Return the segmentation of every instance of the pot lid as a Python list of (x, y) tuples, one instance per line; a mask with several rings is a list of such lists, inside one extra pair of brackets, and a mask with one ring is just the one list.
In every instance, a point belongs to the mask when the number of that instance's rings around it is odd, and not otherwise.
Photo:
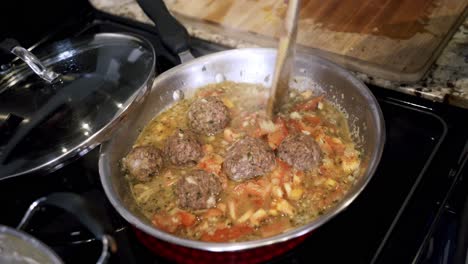
[(12, 44), (9, 50), (26, 62), (0, 73), (0, 179), (38, 171), (44, 169), (52, 170), (60, 166), (65, 160), (78, 154), (83, 155), (102, 141), (106, 135), (110, 134), (121, 116), (132, 109), (132, 103), (142, 98), (149, 89), (154, 76), (155, 54), (152, 45), (147, 41), (130, 35), (105, 33), (62, 41), (43, 49), (37, 53), (38, 60), (26, 50)]

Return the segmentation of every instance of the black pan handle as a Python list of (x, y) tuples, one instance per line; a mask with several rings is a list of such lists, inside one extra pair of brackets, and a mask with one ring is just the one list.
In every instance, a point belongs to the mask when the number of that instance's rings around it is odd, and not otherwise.
[(157, 31), (165, 47), (169, 49), (175, 55), (185, 51), (189, 50), (190, 46), (190, 37), (185, 27), (172, 16), (168, 10), (163, 0), (137, 0), (138, 4), (149, 18), (155, 23)]
[(38, 199), (31, 204), (17, 228), (25, 230), (24, 229), (27, 225), (34, 214), (42, 206), (52, 206), (60, 208), (76, 217), (83, 224), (101, 241), (103, 246), (101, 255), (96, 263), (101, 264), (106, 263), (110, 255), (110, 252), (115, 252), (117, 248), (113, 237), (109, 235), (111, 233), (111, 229), (108, 223), (100, 220), (97, 209), (88, 201), (76, 194), (58, 192)]

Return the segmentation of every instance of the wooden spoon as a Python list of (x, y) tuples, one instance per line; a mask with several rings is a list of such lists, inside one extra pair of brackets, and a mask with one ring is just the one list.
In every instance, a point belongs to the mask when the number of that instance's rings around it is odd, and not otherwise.
[(297, 32), (297, 23), (299, 10), (300, 0), (289, 0), (286, 16), (283, 23), (283, 27), (280, 33), (278, 48), (278, 51), (275, 64), (275, 69), (266, 109), (267, 116), (272, 120), (274, 120), (275, 115), (279, 110), (281, 106), (286, 102), (289, 96), (289, 83), (290, 75), (293, 70), (294, 54), (294, 49)]

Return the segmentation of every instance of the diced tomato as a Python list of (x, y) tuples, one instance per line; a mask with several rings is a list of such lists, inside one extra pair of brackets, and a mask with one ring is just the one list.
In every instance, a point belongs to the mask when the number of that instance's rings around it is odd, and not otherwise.
[(189, 227), (196, 223), (196, 217), (195, 215), (183, 210), (181, 210), (176, 213), (179, 218), (180, 218), (180, 221), (185, 227)]
[(291, 166), (285, 162), (280, 159), (276, 159), (276, 161), (278, 165), (283, 171), (287, 171), (291, 169)]
[(306, 131), (313, 135), (317, 133), (317, 129), (321, 128), (320, 127), (314, 126), (309, 125), (304, 123), (304, 122), (291, 119), (292, 120), (288, 120), (288, 127), (291, 129), (293, 129), (299, 132)]
[(292, 130), (295, 130), (300, 131), (301, 129), (301, 125), (299, 121), (293, 119), (289, 119), (287, 122), (288, 128)]
[(202, 242), (203, 241), (210, 242), (225, 242), (232, 241), (251, 233), (255, 230), (247, 225), (236, 225), (229, 228), (222, 228), (217, 230), (212, 234), (208, 233), (204, 233), (201, 237)]
[(241, 183), (236, 186), (233, 190), (237, 195), (248, 194), (258, 196), (263, 196), (265, 195), (265, 191), (261, 186), (256, 183), (253, 182), (253, 181), (249, 181), (247, 182)]
[(259, 127), (255, 128), (251, 133), (248, 134), (252, 137), (256, 138), (260, 138), (268, 134), (267, 133), (267, 132), (263, 130)]
[(304, 172), (302, 171), (297, 171), (296, 170), (295, 175), (301, 178), (304, 178)]
[(334, 154), (333, 150), (329, 144), (327, 143), (329, 142), (325, 142), (320, 146), (322, 150), (323, 151), (331, 155)]
[(305, 120), (310, 126), (314, 127), (320, 124), (321, 122), (321, 118), (316, 116), (309, 115), (305, 115), (303, 118), (303, 120)]
[(152, 219), (152, 221), (153, 225), (162, 230), (171, 233), (175, 232), (175, 231), (180, 224), (180, 219), (178, 216), (170, 215), (166, 213), (161, 213), (163, 214), (155, 214)]
[(265, 179), (266, 178), (257, 178), (255, 181), (256, 184), (260, 186), (260, 187), (264, 189), (268, 189), (270, 187), (271, 183), (270, 181)]
[(279, 117), (275, 122), (276, 130), (275, 132), (268, 134), (268, 141), (269, 145), (272, 149), (276, 149), (287, 136), (288, 135), (288, 131), (285, 123), (283, 119)]
[(257, 199), (253, 199), (252, 202), (258, 207), (262, 207), (263, 203), (264, 205), (264, 200), (259, 198), (255, 198)]
[(331, 146), (333, 150), (334, 150), (336, 154), (340, 155), (344, 153), (345, 147), (343, 144), (332, 144)]
[(325, 133), (324, 128), (325, 127), (320, 126), (316, 126), (315, 128), (314, 126), (312, 133), (311, 131), (311, 136), (315, 138), (317, 141), (317, 139), (319, 136), (324, 134)]
[(335, 142), (332, 137), (326, 136), (324, 138), (326, 142), (334, 152), (335, 153), (339, 155), (343, 154), (345, 149), (345, 145), (339, 142)]
[(201, 159), (198, 165), (198, 167), (208, 172), (218, 175), (220, 174), (223, 161), (223, 159), (220, 155), (214, 154), (208, 154)]
[(319, 167), (319, 174), (322, 175), (327, 175), (329, 170), (329, 169), (322, 165)]
[(219, 90), (204, 90), (200, 92), (199, 91), (198, 96), (204, 98), (202, 97), (214, 96), (218, 96), (222, 94), (223, 94), (223, 92)]
[(217, 217), (224, 215), (223, 211), (217, 208), (211, 208), (207, 210), (203, 215), (204, 218), (208, 218)]
[(324, 99), (324, 95), (320, 95), (322, 96), (315, 97), (304, 103), (299, 104), (295, 106), (294, 110), (297, 111), (308, 111), (312, 110), (312, 111), (316, 110), (317, 107), (319, 102)]
[(288, 219), (287, 218), (283, 218), (281, 219), (276, 221), (270, 224), (265, 225), (260, 228), (261, 235), (264, 237), (267, 237), (275, 235), (285, 231), (287, 229), (291, 227), (291, 225)]
[(275, 169), (272, 173), (272, 178), (277, 178), (279, 179), (281, 184), (290, 180), (290, 176), (291, 166), (279, 159), (276, 159), (276, 161), (277, 165)]
[(245, 192), (249, 194), (258, 196), (262, 196), (264, 195), (264, 191), (262, 187), (256, 184), (252, 183), (250, 183), (249, 185), (248, 183), (246, 190), (245, 188)]

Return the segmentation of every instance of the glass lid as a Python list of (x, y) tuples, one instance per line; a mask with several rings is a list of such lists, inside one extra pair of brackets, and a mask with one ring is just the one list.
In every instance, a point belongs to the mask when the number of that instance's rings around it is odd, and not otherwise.
[[(138, 99), (142, 98), (151, 87), (155, 72), (155, 54), (152, 45), (145, 40), (130, 35), (105, 33), (69, 40), (62, 41), (34, 53), (39, 58), (39, 62), (31, 66), (32, 54), (21, 56), (28, 52), (20, 47), (11, 48), (11, 52), (20, 57), (32, 67), (22, 63), (5, 72), (0, 72), (0, 179), (38, 171), (44, 169), (50, 170), (61, 165), (63, 161), (73, 156), (82, 155), (100, 143), (105, 135), (109, 135), (122, 114), (132, 109), (131, 104)], [(47, 77), (37, 75), (41, 71)]]

